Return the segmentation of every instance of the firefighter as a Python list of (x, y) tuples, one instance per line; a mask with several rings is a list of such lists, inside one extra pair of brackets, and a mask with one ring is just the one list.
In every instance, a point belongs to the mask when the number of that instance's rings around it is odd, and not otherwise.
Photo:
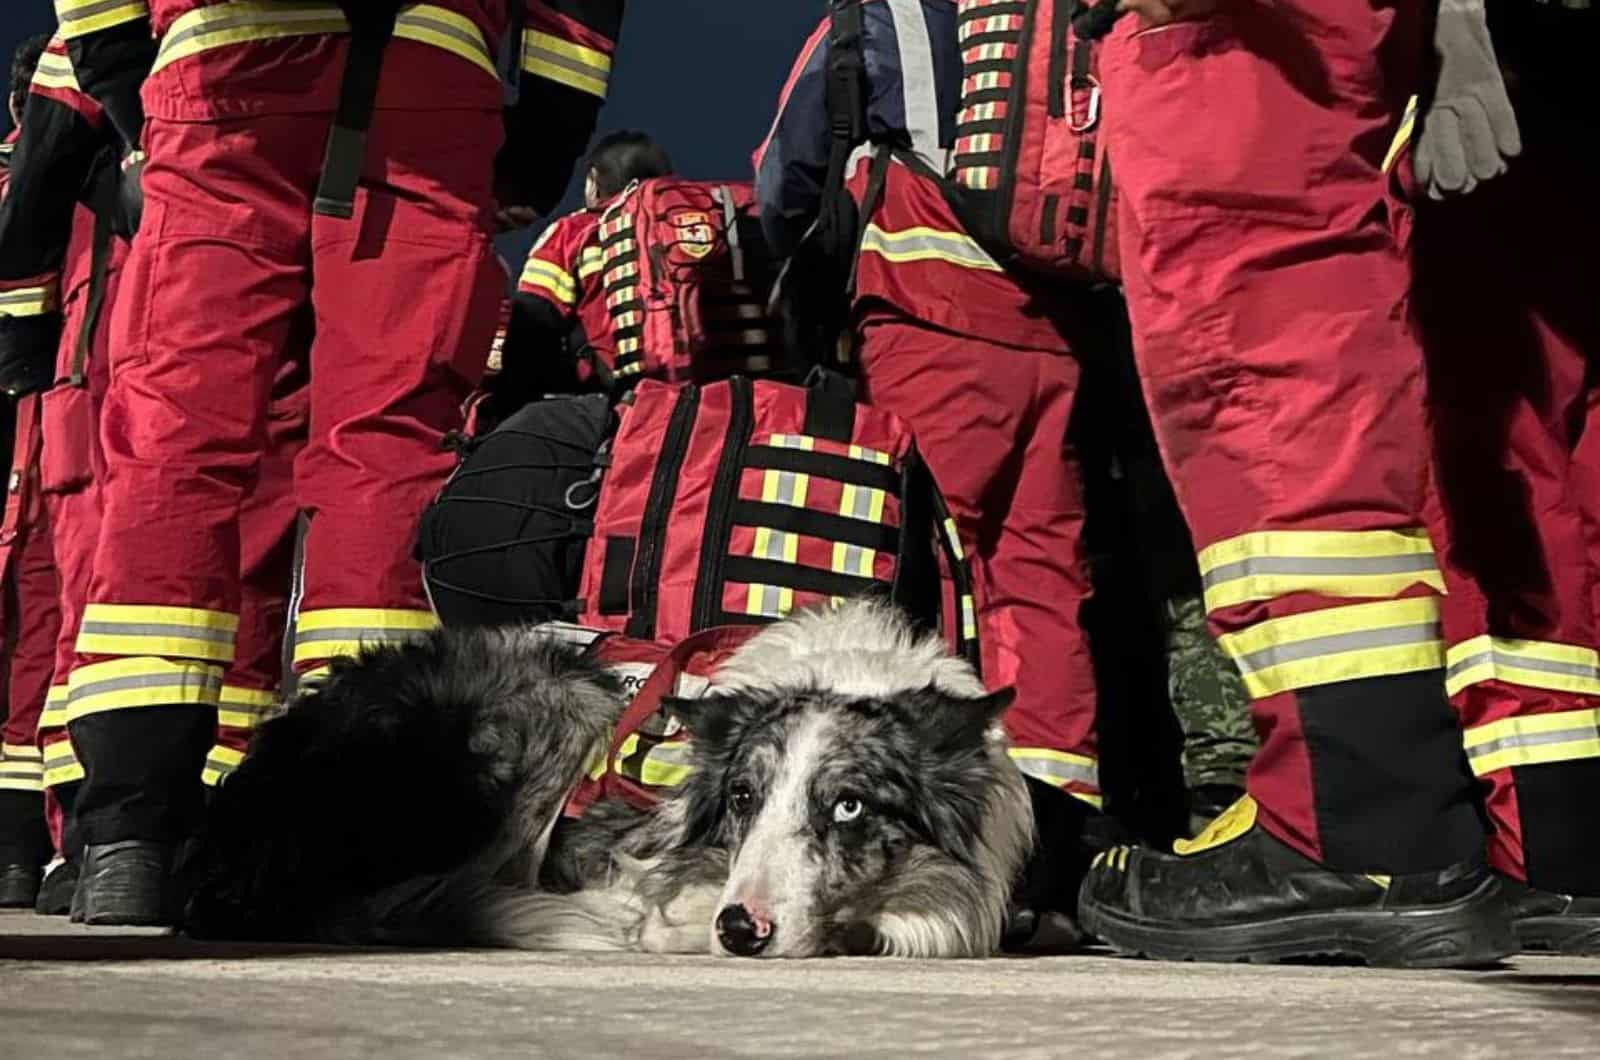
[[(58, 624), (54, 569), (51, 559), (49, 528), (43, 521), (39, 501), (39, 409), (37, 397), (18, 405), (5, 401), (7, 448), (4, 465), (9, 471), (0, 531), (0, 627), (4, 636), (5, 711), (0, 729), (0, 908), (32, 907), (52, 848), (46, 822), (42, 756), (36, 736), (50, 678), (50, 649)], [(10, 165), (21, 130), (24, 106), (48, 38), (43, 36), (22, 42), (12, 60), (8, 106), (13, 128), (0, 159), (0, 201), (10, 189)], [(23, 198), (0, 209), (7, 212), (26, 204)], [(25, 190), (31, 183), (25, 178), (19, 182)]]
[(607, 386), (615, 356), (610, 317), (601, 283), (601, 253), (597, 231), (601, 209), (633, 182), (672, 174), (673, 166), (667, 151), (646, 133), (620, 130), (598, 139), (585, 159), (584, 208), (552, 221), (531, 248), (519, 278), (499, 370), (489, 402), (479, 415), (501, 421), (530, 400), (545, 394), (566, 393)]
[[(855, 280), (847, 317), (866, 398), (906, 419), (953, 513), (960, 548), (972, 565), (977, 599), (960, 621), (978, 623), (986, 682), (1016, 687), (1017, 699), (1005, 716), (1015, 761), (1030, 779), (1041, 823), (1042, 847), (1055, 862), (1035, 874), (1056, 884), (1082, 873), (1080, 838), (1102, 804), (1096, 744), (1094, 675), (1080, 610), (1090, 592), (1081, 539), (1084, 517), (1081, 475), (1067, 435), (1080, 371), (1056, 313), (1063, 300), (1008, 273), (962, 228), (940, 187), (951, 148), (961, 88), (955, 4), (889, 0), (862, 4), (868, 130), (878, 143), (855, 145), (845, 173), (847, 224), (829, 220), (829, 26), (825, 23), (807, 41), (782, 93), (773, 131), (755, 155), (758, 205), (769, 243), (781, 258), (796, 254), (786, 270), (791, 280), (817, 275), (843, 250)], [(1057, 893), (1014, 923), (1017, 928), (1052, 902), (1069, 909)], [(837, 226), (836, 245), (817, 249), (811, 241)], [(806, 305), (799, 315), (826, 316)]]
[(143, 218), (111, 313), (112, 373), (101, 416), (104, 515), (68, 693), (69, 731), (85, 771), (75, 810), (86, 851), (76, 899), (88, 924), (172, 922), (172, 853), (196, 825), (224, 676), (241, 635), (240, 516), (268, 445), (271, 390), (302, 312), (313, 313), (308, 390), (310, 435), (293, 468), (295, 503), (309, 515), (293, 664), (308, 677), (364, 644), (402, 639), (433, 625), (411, 549), (417, 516), (454, 463), (443, 442), (483, 369), (502, 287), (489, 236), (497, 219), (515, 224), (555, 203), (605, 96), (621, 0), (568, 0), (518, 5), (510, 80), (516, 103), (504, 112), (494, 49), (507, 27), (504, 5), (483, 0), (440, 0), (435, 4), (294, 4), (255, 2), (56, 0), (61, 32), (85, 92), (100, 103), (126, 143), (143, 151)]
[[(1578, 266), (1600, 241), (1600, 207), (1569, 180), (1598, 162), (1591, 51), (1600, 41), (1600, 18), (1586, 5), (1507, 0), (1470, 19), (1459, 5), (1440, 9), (1440, 34), (1449, 33), (1435, 102), (1416, 144), (1398, 152), (1392, 171), (1414, 205), (1412, 302), (1424, 342), (1446, 532), (1444, 627), (1447, 689), (1460, 715), (1468, 763), (1486, 795), (1490, 864), (1507, 880), (1522, 948), (1600, 956), (1600, 865), (1593, 822), (1600, 791), (1600, 639), (1595, 592), (1600, 583), (1600, 314), (1591, 271)], [(1455, 123), (1491, 131), (1464, 138), (1467, 151), (1452, 151), (1453, 137), (1436, 144), (1441, 103)], [(1522, 150), (1508, 165), (1473, 148), (1514, 135)], [(1510, 97), (1477, 91), (1498, 58), (1509, 72)]]
[[(1250, 691), (1261, 746), (1246, 780), (1249, 794), (1173, 855), (1122, 847), (1097, 860), (1079, 903), (1086, 925), (1116, 947), (1160, 957), (1271, 960), (1326, 953), (1400, 966), (1486, 964), (1515, 950), (1501, 888), (1485, 862), (1483, 825), (1457, 722), (1445, 695), (1445, 645), (1440, 626), (1445, 581), (1430, 495), (1422, 352), (1401, 311), (1409, 274), (1386, 218), (1383, 156), (1421, 75), (1424, 3), (1215, 0), (1121, 0), (1139, 16), (1122, 20), (1101, 56), (1110, 153), (1118, 165), (1122, 258), (1140, 368), (1166, 461), (1198, 548), (1209, 620)], [(1518, 146), (1498, 129), (1480, 141), (1476, 127), (1453, 145), (1474, 147), (1477, 179), (1494, 175)]]

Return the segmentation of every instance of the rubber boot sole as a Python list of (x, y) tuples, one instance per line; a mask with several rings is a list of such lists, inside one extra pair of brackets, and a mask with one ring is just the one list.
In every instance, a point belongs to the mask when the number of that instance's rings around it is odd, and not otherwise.
[(1374, 967), (1411, 968), (1466, 968), (1492, 966), (1520, 950), (1497, 880), (1486, 880), (1477, 890), (1453, 903), (1402, 910), (1321, 911), (1244, 923), (1176, 927), (1100, 907), (1086, 897), (1079, 908), (1084, 927), (1120, 953), (1166, 960), (1229, 963), (1268, 963), (1325, 958), (1359, 961)]
[(1580, 957), (1600, 957), (1600, 917), (1530, 917), (1518, 920), (1513, 924), (1522, 952)]

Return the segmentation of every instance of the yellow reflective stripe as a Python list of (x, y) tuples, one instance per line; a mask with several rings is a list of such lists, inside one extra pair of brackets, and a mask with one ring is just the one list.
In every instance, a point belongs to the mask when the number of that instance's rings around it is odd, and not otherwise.
[(793, 434), (775, 433), (768, 436), (765, 444), (771, 447), (793, 449), (805, 451), (813, 451), (815, 447), (815, 437), (803, 434)]
[(43, 762), (43, 752), (39, 747), (29, 744), (16, 744), (6, 743), (0, 745), (0, 760), (13, 760), (36, 761)]
[(219, 784), (238, 767), (243, 760), (244, 752), (219, 744), (213, 746), (208, 755), (202, 774), (202, 783), (213, 787)]
[(602, 270), (604, 266), (603, 254), (597, 246), (586, 246), (581, 253), (577, 273), (579, 280), (586, 280)]
[(359, 654), (363, 647), (377, 644), (402, 642), (437, 628), (438, 620), (431, 612), (407, 609), (336, 608), (303, 612), (296, 621), (295, 664)]
[(1495, 637), (1484, 635), (1448, 648), (1447, 658), (1446, 689), (1452, 697), (1469, 686), (1491, 680), (1532, 688), (1600, 696), (1600, 652), (1583, 646)]
[(961, 233), (942, 231), (922, 225), (895, 232), (886, 231), (875, 224), (868, 224), (861, 242), (862, 253), (875, 253), (894, 263), (936, 260), (960, 267), (984, 271), (1001, 272), (1001, 266), (975, 241)]
[(756, 527), (751, 555), (756, 558), (788, 563), (796, 563), (799, 535), (767, 527)]
[(848, 453), (851, 458), (885, 466), (890, 465), (892, 461), (891, 454), (859, 445), (851, 444), (848, 448)]
[(176, 661), (155, 656), (112, 660), (79, 667), (70, 674), (67, 716), (70, 722), (88, 715), (122, 709), (179, 704), (215, 706), (220, 693), (223, 671), (221, 667), (198, 662)]
[(974, 597), (969, 594), (962, 594), (960, 601), (962, 628), (962, 639), (966, 641), (976, 640), (978, 636), (978, 628)]
[(964, 550), (956, 524), (953, 518), (945, 518), (943, 527), (947, 540), (956, 559), (965, 560)]
[(55, 311), (58, 307), (58, 281), (54, 278), (42, 285), (0, 290), (0, 317), (36, 316)]
[(1076, 783), (1098, 790), (1099, 784), (1097, 760), (1088, 756), (1041, 747), (1010, 747), (1008, 752), (1013, 761), (1024, 773), (1058, 787)]
[(577, 284), (567, 272), (550, 262), (530, 257), (526, 260), (521, 279), (521, 286), (537, 288), (546, 292), (559, 304), (569, 307), (576, 303), (578, 295)]
[(227, 663), (232, 662), (238, 619), (236, 615), (203, 609), (151, 605), (90, 604), (86, 607), (75, 649), (84, 655), (159, 656)]
[(1218, 643), (1239, 667), (1248, 692), (1259, 699), (1286, 691), (1355, 679), (1439, 669), (1444, 666), (1444, 647), (1440, 636), (1438, 597), (1425, 597), (1352, 605), (1263, 621), (1243, 631), (1218, 637)]
[(68, 685), (53, 685), (48, 692), (46, 702), (39, 721), (40, 730), (64, 727), (67, 723), (66, 708), (69, 692)]
[(845, 517), (875, 523), (883, 523), (886, 492), (881, 489), (845, 483), (842, 487), (839, 514)]
[(48, 744), (44, 750), (44, 763), (45, 769), (43, 779), (44, 787), (49, 788), (81, 780), (84, 776), (84, 770), (76, 755), (74, 747), (69, 740), (64, 739)]
[(276, 692), (244, 688), (225, 684), (221, 689), (218, 706), (218, 724), (237, 729), (253, 729), (271, 712), (277, 703), (278, 697)]
[(43, 789), (44, 766), (42, 752), (34, 745), (2, 744), (0, 748), (0, 790), (11, 790), (29, 792), (37, 792)]
[(875, 555), (875, 550), (843, 542), (834, 542), (832, 550), (831, 569), (835, 572), (865, 578), (873, 578)]
[(310, 668), (298, 674), (298, 681), (301, 687), (313, 682), (324, 680), (328, 677), (331, 671), (331, 665), (325, 664)]
[(680, 741), (660, 743), (649, 749), (639, 767), (639, 779), (644, 784), (658, 787), (675, 786), (683, 782), (692, 771), (692, 750), (688, 744)]
[(745, 614), (776, 618), (783, 618), (793, 609), (793, 590), (788, 587), (757, 584), (751, 584), (747, 587)]
[(81, 93), (82, 89), (76, 76), (74, 67), (68, 56), (50, 51), (41, 54), (30, 84), (34, 88), (63, 89)]
[(1213, 611), (1242, 603), (1275, 599), (1296, 592), (1311, 592), (1336, 597), (1362, 599), (1393, 597), (1414, 584), (1425, 584), (1443, 594), (1444, 586), (1426, 530), (1417, 528), (1397, 531), (1269, 531), (1246, 534), (1213, 544), (1198, 553), (1207, 609)]
[(1387, 173), (1392, 167), (1399, 154), (1409, 142), (1413, 134), (1418, 111), (1418, 97), (1414, 95), (1409, 98), (1400, 123), (1383, 160), (1382, 170)]
[[(348, 33), (349, 23), (338, 5), (314, 0), (232, 0), (226, 3), (193, 9), (174, 21), (163, 38), (151, 73), (175, 62), (215, 48), (248, 42), (311, 35)], [(409, 4), (402, 8), (395, 22), (394, 37), (433, 46), (465, 59), (492, 76), (497, 76), (491, 53), (476, 25), (460, 14), (432, 4)]]
[(1471, 767), (1476, 775), (1483, 776), (1501, 769), (1589, 758), (1600, 758), (1600, 707), (1563, 712), (1513, 717), (1468, 729), (1464, 735), (1464, 744)]
[(525, 71), (604, 99), (607, 93), (612, 60), (605, 53), (538, 30), (528, 29), (524, 31), (522, 64)]
[(805, 507), (810, 476), (803, 473), (772, 469), (764, 470), (761, 500), (766, 503), (777, 503), (795, 507)]
[(125, 23), (148, 17), (148, 7), (145, 0), (54, 0), (58, 26), (57, 35), (64, 39), (70, 39), (113, 27)]

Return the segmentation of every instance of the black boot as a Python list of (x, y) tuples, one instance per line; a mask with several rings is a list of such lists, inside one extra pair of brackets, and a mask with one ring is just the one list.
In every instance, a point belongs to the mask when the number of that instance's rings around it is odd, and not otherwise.
[(1033, 777), (1025, 776), (1035, 816), (1036, 846), (1013, 890), (1002, 945), (1007, 952), (1058, 953), (1077, 949), (1085, 939), (1076, 921), (1076, 893), (1094, 855), (1126, 837), (1113, 820), (1083, 801)]
[(80, 872), (80, 862), (76, 859), (55, 861), (45, 874), (34, 905), (35, 913), (45, 916), (63, 916), (68, 915)]
[(1508, 893), (1515, 934), (1523, 952), (1557, 954), (1567, 956), (1600, 957), (1600, 898), (1571, 896), (1537, 889), (1523, 883), (1506, 879), (1502, 883)]
[(81, 874), (73, 900), (72, 918), (89, 925), (170, 926), (177, 924), (179, 907), (172, 883), (173, 847), (169, 844), (140, 840), (128, 840), (98, 845), (90, 844), (85, 848)]
[(0, 866), (0, 909), (32, 908), (40, 888), (41, 870), (36, 864), (7, 864)]
[(1256, 825), (1253, 801), (1245, 799), (1222, 816), (1195, 841), (1179, 841), (1177, 855), (1121, 846), (1097, 857), (1081, 889), (1079, 909), (1083, 927), (1119, 951), (1170, 960), (1275, 962), (1301, 958), (1334, 957), (1393, 967), (1471, 967), (1491, 964), (1517, 951), (1508, 904), (1498, 879), (1480, 864), (1459, 865), (1437, 872), (1391, 877), (1334, 871), (1314, 863)]

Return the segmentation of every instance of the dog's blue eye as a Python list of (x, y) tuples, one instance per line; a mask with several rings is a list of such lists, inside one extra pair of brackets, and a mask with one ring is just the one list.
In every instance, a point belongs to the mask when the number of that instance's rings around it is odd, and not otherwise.
[(860, 800), (853, 798), (843, 798), (834, 804), (833, 813), (833, 819), (835, 823), (845, 824), (854, 821), (860, 817), (864, 808)]

